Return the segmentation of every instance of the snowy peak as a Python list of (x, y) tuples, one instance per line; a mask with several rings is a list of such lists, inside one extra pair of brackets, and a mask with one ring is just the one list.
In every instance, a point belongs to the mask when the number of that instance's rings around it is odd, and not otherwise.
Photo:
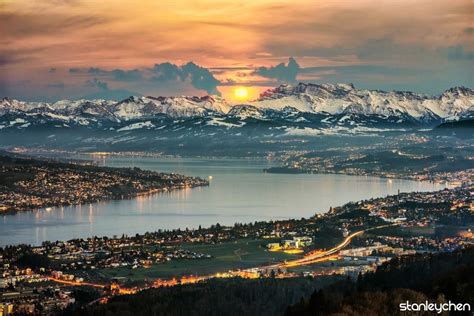
[(203, 116), (213, 112), (225, 114), (230, 110), (230, 106), (222, 98), (210, 96), (198, 97), (140, 97), (132, 96), (119, 102), (108, 100), (63, 100), (53, 103), (25, 102), (4, 98), (0, 102), (0, 115), (11, 114), (16, 114), (34, 115), (36, 114), (62, 116), (66, 121), (68, 117), (72, 119), (77, 117), (81, 117), (89, 119), (119, 121), (154, 116), (162, 114), (174, 117), (180, 117)]
[[(0, 99), (0, 128), (16, 128), (20, 126), (32, 127), (47, 124), (57, 127), (85, 126), (117, 129), (137, 123), (161, 121), (166, 120), (174, 122), (195, 119), (194, 128), (207, 119), (214, 123), (209, 126), (215, 126), (214, 122), (225, 122), (240, 125), (239, 121), (248, 123), (265, 121), (264, 125), (293, 124), (300, 126), (348, 126), (352, 128), (358, 126), (402, 125), (419, 126), (434, 126), (444, 121), (456, 120), (474, 117), (474, 94), (472, 88), (458, 87), (449, 89), (439, 96), (432, 97), (405, 91), (387, 91), (357, 89), (351, 84), (312, 84), (300, 83), (296, 85), (283, 85), (263, 92), (259, 99), (245, 104), (231, 106), (223, 98), (216, 96), (139, 97), (133, 96), (118, 102), (110, 100), (63, 100), (52, 103), (34, 102), (25, 102), (6, 98)], [(141, 128), (152, 125), (138, 125)]]
[(229, 116), (234, 116), (243, 119), (250, 117), (257, 118), (263, 118), (265, 114), (262, 110), (255, 106), (242, 104), (243, 105), (237, 105), (233, 106), (229, 112), (226, 114)]
[(357, 89), (351, 84), (310, 84), (300, 83), (294, 86), (284, 85), (263, 92), (258, 100), (252, 104), (266, 108), (281, 109), (285, 106), (292, 106), (303, 112), (324, 113), (336, 114), (347, 113), (366, 115), (397, 116), (409, 116), (421, 121), (439, 118), (459, 118), (473, 110), (474, 100), (474, 94), (472, 89), (461, 87), (453, 88), (446, 91), (439, 97), (431, 97), (407, 91), (396, 91), (362, 90)]
[(461, 116), (468, 116), (474, 114), (474, 105), (473, 98), (474, 92), (472, 89), (464, 87), (456, 87), (447, 90), (440, 96), (438, 102), (435, 103), (435, 109), (441, 112), (446, 119), (451, 120), (456, 119)]
[(354, 90), (354, 86), (351, 84), (322, 84), (300, 83), (294, 86), (286, 84), (280, 85), (279, 87), (272, 89), (266, 91), (261, 94), (260, 100), (270, 99), (274, 99), (276, 97), (282, 97), (286, 96), (304, 94), (313, 97), (327, 98), (330, 97), (343, 97), (347, 95), (350, 91)]
[(462, 86), (458, 87), (454, 87), (446, 90), (440, 97), (440, 98), (445, 97), (463, 97), (472, 96), (473, 92), (473, 90), (469, 88)]
[(141, 117), (153, 116), (159, 114), (165, 114), (174, 117), (180, 117), (203, 116), (210, 112), (225, 113), (229, 111), (230, 107), (224, 100), (218, 97), (209, 96), (199, 97), (189, 97), (185, 96), (179, 97), (131, 97), (119, 102), (112, 106), (113, 113), (123, 119), (131, 119)]
[(3, 115), (12, 111), (26, 111), (24, 112), (34, 111), (38, 109), (52, 110), (49, 104), (48, 103), (38, 102), (25, 102), (12, 99), (5, 97), (0, 101), (0, 115)]

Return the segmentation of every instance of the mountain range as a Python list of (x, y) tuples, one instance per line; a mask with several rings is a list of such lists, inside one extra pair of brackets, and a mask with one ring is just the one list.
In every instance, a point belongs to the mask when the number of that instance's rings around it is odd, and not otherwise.
[(295, 85), (283, 85), (263, 92), (258, 99), (244, 104), (236, 104), (232, 105), (222, 98), (217, 96), (189, 97), (185, 96), (175, 97), (130, 97), (121, 101), (103, 100), (63, 100), (52, 103), (36, 102), (26, 102), (5, 98), (0, 101), (0, 133), (13, 132), (21, 130), (46, 131), (52, 135), (59, 130), (91, 130), (104, 132), (110, 137), (127, 135), (133, 139), (136, 133), (152, 132), (155, 137), (211, 136), (218, 134), (274, 136), (279, 135), (293, 135), (307, 136), (346, 133), (353, 134), (411, 130), (432, 128), (442, 123), (474, 118), (474, 94), (472, 88), (456, 87), (447, 90), (439, 96), (430, 96), (404, 91), (385, 91), (356, 89), (352, 84), (314, 84), (300, 83)]

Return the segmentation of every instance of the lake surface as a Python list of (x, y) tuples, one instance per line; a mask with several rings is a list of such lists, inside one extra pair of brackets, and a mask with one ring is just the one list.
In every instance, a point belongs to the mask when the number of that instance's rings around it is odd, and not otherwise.
[(231, 225), (237, 222), (250, 222), (262, 220), (308, 217), (316, 213), (326, 212), (330, 206), (339, 206), (351, 201), (396, 194), (398, 190), (402, 192), (417, 191), (429, 191), (442, 189), (443, 185), (402, 180), (392, 180), (368, 177), (337, 175), (289, 174), (265, 174), (262, 170), (273, 165), (268, 161), (229, 159), (151, 158), (120, 158), (101, 159), (100, 164), (116, 167), (134, 167), (165, 172), (174, 172), (206, 178), (212, 175), (211, 186), (145, 196), (130, 200), (109, 201), (79, 206), (57, 207), (49, 211), (43, 210), (0, 216), (0, 245), (25, 243), (37, 245), (46, 240), (66, 240), (79, 237), (120, 235), (124, 233), (129, 235), (162, 229), (206, 227), (216, 223)]

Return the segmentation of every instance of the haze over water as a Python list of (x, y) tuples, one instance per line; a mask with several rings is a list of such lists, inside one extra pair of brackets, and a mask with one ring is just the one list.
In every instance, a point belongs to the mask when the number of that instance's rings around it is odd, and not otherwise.
[(336, 175), (288, 174), (266, 174), (261, 171), (271, 166), (271, 162), (263, 161), (230, 159), (108, 158), (102, 162), (107, 166), (120, 167), (136, 167), (164, 172), (172, 172), (207, 178), (212, 175), (211, 186), (140, 197), (129, 200), (109, 201), (79, 206), (60, 207), (47, 211), (23, 212), (13, 215), (5, 215), (0, 218), (0, 245), (25, 243), (37, 245), (46, 240), (65, 240), (81, 237), (100, 236), (129, 235), (162, 229), (206, 227), (216, 223), (231, 225), (237, 222), (244, 223), (265, 220), (308, 217), (317, 213), (326, 212), (330, 206), (339, 206), (351, 201), (396, 194), (398, 190), (402, 192), (417, 191), (429, 191), (442, 189), (443, 185), (402, 180), (392, 180), (368, 177)]

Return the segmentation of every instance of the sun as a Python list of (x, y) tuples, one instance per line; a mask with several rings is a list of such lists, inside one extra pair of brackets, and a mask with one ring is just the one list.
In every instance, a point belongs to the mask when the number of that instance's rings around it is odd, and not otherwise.
[(247, 88), (245, 87), (238, 87), (234, 89), (234, 97), (239, 100), (245, 100), (248, 98), (249, 94), (249, 92)]

